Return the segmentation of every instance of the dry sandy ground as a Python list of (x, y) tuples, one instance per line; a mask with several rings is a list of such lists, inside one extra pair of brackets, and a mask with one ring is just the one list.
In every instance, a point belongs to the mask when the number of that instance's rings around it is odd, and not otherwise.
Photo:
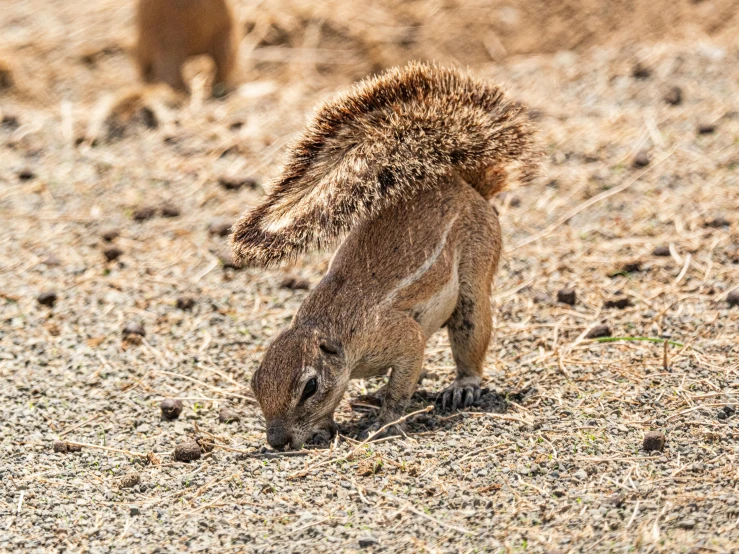
[[(739, 46), (736, 41), (736, 2), (621, 3), (604, 21), (594, 17), (603, 2), (562, 3), (559, 15), (546, 12), (546, 3), (376, 3), (350, 14), (334, 3), (281, 2), (240, 5), (245, 27), (241, 89), (221, 101), (205, 97), (207, 63), (197, 62), (187, 70), (195, 92), (186, 100), (138, 88), (129, 54), (133, 11), (130, 3), (18, 0), (0, 7), (1, 58), (10, 68), (14, 84), (0, 91), (0, 463), (0, 551), (87, 551), (424, 552), (732, 552), (739, 543), (739, 414), (733, 413), (739, 391), (739, 307), (730, 307), (730, 292), (739, 286)], [(427, 412), (412, 418), (408, 437), (358, 447), (355, 437), (377, 410), (364, 395), (383, 384), (356, 382), (337, 413), (342, 434), (330, 449), (281, 454), (267, 450), (259, 413), (251, 400), (247, 382), (271, 337), (287, 324), (307, 292), (280, 286), (286, 276), (316, 284), (331, 253), (311, 254), (295, 266), (267, 272), (228, 268), (224, 230), (277, 174), (282, 151), (318, 99), (372, 69), (426, 53), (507, 84), (513, 96), (528, 105), (548, 154), (541, 180), (497, 199), (507, 246), (494, 291), (496, 339), (488, 354), (485, 403), (465, 414)], [(409, 411), (423, 410), (454, 374), (446, 334), (440, 333), (429, 341), (424, 379)], [(173, 461), (173, 448), (195, 436), (216, 447), (191, 464)], [(185, 406), (177, 421), (162, 421), (159, 404), (163, 398), (180, 398)], [(645, 452), (641, 442), (649, 430), (665, 433), (664, 451)], [(433, 40), (434, 25), (446, 22), (464, 42)], [(58, 440), (88, 444), (78, 452), (53, 452)], [(123, 328), (142, 324), (143, 339), (122, 341)], [(576, 305), (556, 302), (564, 287), (576, 289)], [(111, 116), (110, 108), (121, 94), (130, 94), (127, 108)], [(224, 407), (236, 411), (239, 422), (218, 422)]]

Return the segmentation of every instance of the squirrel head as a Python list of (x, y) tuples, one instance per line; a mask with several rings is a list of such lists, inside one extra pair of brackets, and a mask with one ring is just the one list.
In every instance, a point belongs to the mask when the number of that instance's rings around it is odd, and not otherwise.
[(330, 441), (336, 431), (333, 414), (347, 388), (349, 377), (342, 345), (315, 327), (310, 326), (290, 327), (281, 333), (269, 347), (261, 364), (252, 377), (251, 385), (265, 417), (268, 443), (274, 448), (281, 448), (287, 445), (295, 449), (306, 443), (324, 443)]

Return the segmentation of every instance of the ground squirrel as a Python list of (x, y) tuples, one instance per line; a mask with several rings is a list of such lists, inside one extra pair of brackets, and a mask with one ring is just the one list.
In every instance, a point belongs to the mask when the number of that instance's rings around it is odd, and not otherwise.
[(273, 341), (252, 379), (253, 390), (265, 417), (269, 445), (299, 447), (308, 441), (323, 442), (335, 433), (334, 413), (351, 379), (383, 375), (391, 369), (379, 417), (368, 433), (401, 418), (421, 372), (427, 338), (446, 325), (457, 370), (456, 381), (442, 393), (442, 404), (453, 409), (467, 407), (479, 398), (483, 364), (492, 329), (490, 292), (502, 244), (497, 213), (487, 200), (504, 187), (511, 164), (531, 175), (535, 166), (532, 132), (516, 104), (507, 102), (498, 86), (443, 67), (415, 63), (364, 81), (320, 107), (300, 139), (292, 146), (285, 168), (266, 199), (237, 222), (231, 240), (235, 259), (250, 265), (273, 266), (312, 247), (321, 247), (346, 234), (325, 276), (305, 300), (288, 328)]
[(235, 16), (228, 0), (138, 0), (138, 42), (136, 50), (136, 57), (142, 79), (147, 82), (164, 82), (177, 90), (187, 90), (180, 71), (187, 58), (199, 55), (209, 55), (215, 63), (216, 71), (213, 82), (213, 93), (218, 94), (225, 92), (231, 83), (230, 79), (236, 64), (240, 37)]

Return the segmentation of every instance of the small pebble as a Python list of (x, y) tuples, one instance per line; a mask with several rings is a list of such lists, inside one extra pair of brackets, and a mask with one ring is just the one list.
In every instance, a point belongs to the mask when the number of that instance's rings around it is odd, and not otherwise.
[(577, 303), (577, 296), (575, 288), (565, 288), (560, 290), (557, 294), (557, 298), (558, 302), (573, 306)]
[(633, 260), (631, 261), (624, 262), (616, 273), (624, 272), (629, 273), (634, 273), (642, 271), (642, 265), (641, 261), (637, 260)]
[(209, 234), (215, 236), (224, 237), (228, 235), (231, 231), (232, 223), (221, 220), (213, 220), (210, 224), (208, 228)]
[(705, 227), (715, 228), (730, 227), (731, 223), (726, 217), (722, 216), (718, 216), (706, 221), (704, 224)]
[(728, 415), (723, 410), (719, 410), (716, 415), (717, 419), (722, 420), (724, 420), (728, 418)]
[(671, 255), (670, 251), (669, 246), (664, 245), (660, 245), (655, 247), (652, 253), (654, 256), (659, 257), (668, 257)]
[(633, 167), (637, 168), (641, 168), (646, 167), (651, 161), (648, 150), (640, 150), (635, 156), (632, 161)]
[(18, 117), (14, 115), (8, 114), (4, 114), (0, 123), (0, 125), (5, 128), (13, 130), (19, 128), (20, 124)]
[(290, 276), (286, 276), (281, 283), (281, 288), (285, 288), (293, 290), (310, 290), (310, 284), (307, 280), (296, 277)]
[(642, 446), (645, 451), (662, 451), (665, 445), (666, 440), (665, 436), (662, 432), (656, 431), (651, 431), (646, 433), (644, 437)]
[(697, 130), (698, 134), (710, 134), (714, 133), (716, 129), (716, 125), (712, 123), (705, 122), (699, 124)]
[(130, 472), (125, 475), (120, 479), (119, 486), (122, 488), (130, 488), (140, 483), (140, 474), (137, 472)]
[(219, 412), (219, 422), (224, 423), (238, 422), (240, 419), (239, 413), (234, 410), (227, 407), (223, 407)]
[(182, 296), (176, 299), (176, 307), (181, 310), (188, 311), (192, 310), (196, 304), (196, 299), (190, 296)]
[(116, 228), (107, 228), (101, 233), (101, 237), (107, 242), (111, 242), (120, 236), (120, 230)]
[(632, 76), (637, 79), (645, 79), (651, 76), (651, 70), (647, 66), (640, 62), (637, 62), (632, 69)]
[(618, 298), (611, 299), (604, 302), (604, 308), (609, 309), (624, 309), (633, 305), (629, 297), (620, 297)]
[(130, 516), (136, 516), (140, 515), (140, 510), (139, 508), (135, 506), (131, 506), (130, 509)]
[(173, 420), (178, 418), (181, 413), (183, 408), (183, 404), (181, 400), (169, 398), (166, 398), (161, 401), (160, 406), (162, 417), (165, 420)]
[(103, 249), (103, 254), (106, 260), (109, 262), (117, 260), (123, 253), (122, 249), (116, 246), (110, 246)]
[(37, 298), (38, 303), (45, 306), (52, 307), (54, 306), (56, 302), (58, 297), (56, 292), (51, 291), (47, 291), (40, 294)]
[(581, 469), (579, 470), (573, 474), (573, 478), (574, 477), (579, 480), (586, 480), (587, 478), (587, 473), (585, 470)]
[(148, 220), (154, 217), (157, 211), (156, 208), (149, 206), (145, 206), (137, 209), (133, 212), (132, 216), (134, 220), (139, 222)]
[(61, 260), (54, 254), (50, 254), (41, 262), (44, 264), (50, 267), (55, 267), (61, 265)]
[(586, 334), (585, 338), (589, 339), (605, 337), (609, 337), (613, 335), (609, 326), (604, 324), (602, 324), (594, 327)]
[(170, 203), (163, 203), (160, 208), (162, 216), (168, 218), (172, 218), (180, 216), (181, 212), (178, 207)]
[(137, 322), (128, 322), (124, 327), (122, 331), (123, 336), (125, 337), (129, 335), (137, 335), (141, 337), (145, 337), (146, 333), (143, 325)]
[(683, 99), (682, 90), (679, 86), (673, 86), (664, 94), (663, 98), (666, 103), (670, 105), (676, 106), (681, 104)]
[(366, 535), (366, 536), (359, 538), (358, 543), (360, 548), (369, 548), (367, 547), (378, 545), (379, 541), (374, 537), (370, 535)]
[(723, 411), (728, 415), (726, 416), (732, 416), (736, 411), (733, 405), (727, 405), (723, 407)]
[(36, 175), (32, 170), (28, 168), (24, 168), (18, 172), (18, 178), (22, 181), (26, 181), (34, 179)]
[(696, 521), (692, 519), (685, 519), (677, 523), (677, 527), (681, 529), (691, 530), (692, 529), (696, 526)]
[(79, 452), (82, 448), (76, 445), (70, 444), (64, 441), (54, 441), (53, 448), (54, 452), (63, 453)]
[(200, 459), (201, 455), (201, 447), (197, 442), (190, 440), (176, 446), (173, 457), (174, 457), (175, 461), (188, 462)]
[(229, 190), (238, 190), (244, 187), (251, 189), (256, 189), (259, 185), (255, 179), (247, 177), (248, 178), (230, 177), (223, 176), (219, 178), (219, 183), (224, 189)]
[(734, 307), (739, 306), (739, 288), (737, 288), (729, 293), (727, 297), (727, 302), (730, 307)]

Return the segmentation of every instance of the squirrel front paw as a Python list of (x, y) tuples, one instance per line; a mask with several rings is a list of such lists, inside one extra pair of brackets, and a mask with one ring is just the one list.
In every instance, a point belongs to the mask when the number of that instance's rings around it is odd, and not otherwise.
[(480, 399), (482, 390), (479, 384), (466, 382), (463, 380), (458, 380), (443, 391), (439, 398), (442, 410), (455, 410), (468, 408)]
[(371, 437), (371, 440), (375, 440), (391, 436), (405, 436), (404, 425), (401, 423), (391, 425), (383, 429), (386, 424), (379, 420), (360, 433), (360, 440), (365, 441)]

